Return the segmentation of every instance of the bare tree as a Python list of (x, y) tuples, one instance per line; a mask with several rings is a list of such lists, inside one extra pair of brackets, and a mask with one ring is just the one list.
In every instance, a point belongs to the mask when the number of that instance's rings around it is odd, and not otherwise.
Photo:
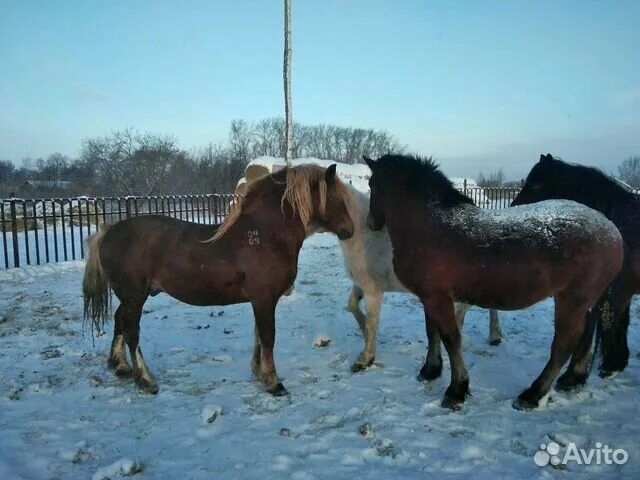
[(284, 129), (284, 123), (282, 119), (274, 118), (261, 120), (257, 122), (253, 130), (254, 135), (253, 154), (254, 157), (263, 156), (284, 156), (283, 151)]
[(488, 177), (485, 177), (482, 172), (478, 175), (477, 182), (478, 186), (483, 187), (499, 187), (503, 186), (505, 178), (504, 177), (503, 169), (501, 168), (496, 170), (489, 173)]
[(179, 150), (174, 139), (168, 136), (149, 134), (141, 134), (130, 129), (114, 132), (111, 136), (84, 140), (80, 161), (96, 173), (99, 183), (95, 186), (111, 194), (130, 195), (152, 195), (163, 189), (163, 183), (167, 178), (170, 167), (183, 152)]
[(293, 142), (292, 137), (293, 130), (292, 123), (291, 77), (291, 56), (292, 52), (291, 45), (291, 0), (284, 0), (284, 57), (283, 72), (285, 103), (285, 159), (288, 166), (291, 166)]
[(9, 183), (12, 179), (15, 168), (13, 164), (10, 160), (0, 160), (0, 184), (5, 184)]
[(633, 156), (624, 160), (618, 168), (618, 172), (620, 179), (631, 186), (635, 188), (640, 188), (640, 156)]

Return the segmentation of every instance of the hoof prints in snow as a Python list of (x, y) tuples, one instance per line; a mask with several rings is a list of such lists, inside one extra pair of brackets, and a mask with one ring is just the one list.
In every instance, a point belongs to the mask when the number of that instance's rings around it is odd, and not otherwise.
[[(157, 478), (330, 478), (340, 479), (437, 478), (445, 475), (534, 478), (558, 475), (552, 467), (537, 467), (532, 459), (542, 442), (575, 442), (579, 448), (590, 448), (597, 442), (627, 450), (630, 460), (625, 466), (566, 465), (572, 477), (639, 478), (640, 393), (639, 328), (631, 322), (629, 343), (632, 353), (628, 370), (611, 380), (592, 375), (584, 389), (574, 393), (552, 392), (548, 405), (534, 412), (513, 411), (511, 401), (534, 379), (548, 358), (552, 334), (552, 303), (548, 301), (525, 311), (504, 314), (505, 341), (496, 349), (486, 346), (486, 312), (474, 308), (468, 315), (464, 332), (464, 355), (469, 367), (472, 395), (461, 412), (446, 411), (439, 406), (451, 374), (445, 354), (442, 378), (426, 384), (415, 381), (426, 351), (422, 306), (408, 295), (386, 294), (381, 319), (375, 367), (354, 375), (349, 369), (364, 347), (354, 318), (345, 309), (350, 290), (335, 237), (322, 234), (310, 238), (301, 252), (299, 273), (294, 294), (281, 300), (277, 310), (276, 366), (290, 396), (275, 399), (250, 374), (254, 324), (250, 304), (213, 309), (185, 306), (162, 294), (150, 300), (141, 326), (141, 349), (161, 388), (157, 397), (139, 393), (131, 378), (119, 379), (106, 367), (113, 323), (107, 325), (108, 334), (92, 340), (90, 335), (82, 335), (81, 268), (45, 268), (42, 274), (32, 271), (0, 280), (0, 313), (7, 320), (0, 323), (0, 408), (0, 418), (0, 478)], [(314, 348), (314, 341), (324, 336), (332, 340), (326, 348)], [(638, 318), (638, 304), (633, 305), (632, 318)]]

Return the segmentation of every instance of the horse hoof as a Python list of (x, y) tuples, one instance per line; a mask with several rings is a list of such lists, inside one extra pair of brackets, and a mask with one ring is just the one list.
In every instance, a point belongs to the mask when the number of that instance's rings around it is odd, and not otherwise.
[(158, 385), (157, 384), (146, 381), (140, 381), (137, 383), (138, 387), (141, 392), (154, 395), (158, 393), (159, 389)]
[(357, 372), (361, 372), (365, 370), (373, 364), (374, 360), (373, 357), (371, 360), (366, 362), (358, 360), (351, 367), (351, 371), (355, 373)]
[(469, 388), (469, 383), (467, 379), (457, 384), (449, 386), (446, 391), (441, 406), (453, 410), (460, 410), (467, 397), (470, 395)]
[(587, 379), (587, 375), (582, 375), (570, 374), (566, 373), (560, 377), (556, 383), (556, 388), (560, 391), (571, 391), (577, 388), (582, 386), (586, 383)]
[(276, 385), (268, 389), (267, 392), (274, 396), (279, 397), (285, 396), (289, 394), (284, 385), (280, 382), (279, 381)]
[(604, 379), (610, 379), (618, 375), (621, 371), (622, 370), (609, 370), (601, 369), (599, 372), (599, 377), (603, 378)]
[(429, 366), (425, 364), (420, 371), (417, 377), (418, 381), (428, 381), (426, 382), (432, 381), (440, 377), (442, 372), (442, 364), (434, 366)]
[(465, 401), (458, 398), (454, 398), (447, 395), (445, 395), (442, 401), (441, 406), (448, 409), (454, 411), (460, 411)]
[(354, 363), (351, 367), (351, 371), (354, 373), (361, 372), (367, 369), (367, 365), (366, 365), (359, 363)]
[(489, 344), (491, 345), (489, 346), (499, 346), (501, 343), (501, 339), (492, 339), (494, 340), (490, 340)]
[(120, 365), (115, 368), (115, 375), (121, 378), (127, 378), (132, 376), (133, 372), (132, 368), (130, 366), (126, 365)]
[(529, 411), (535, 409), (539, 406), (537, 400), (533, 400), (521, 395), (512, 403), (512, 407), (517, 410), (524, 411)]

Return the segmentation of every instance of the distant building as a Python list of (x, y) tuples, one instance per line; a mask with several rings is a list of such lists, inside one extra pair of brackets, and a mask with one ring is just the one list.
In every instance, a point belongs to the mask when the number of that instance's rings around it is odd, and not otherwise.
[(73, 188), (73, 182), (66, 180), (52, 181), (30, 180), (26, 180), (22, 186), (23, 189), (50, 189), (69, 190)]

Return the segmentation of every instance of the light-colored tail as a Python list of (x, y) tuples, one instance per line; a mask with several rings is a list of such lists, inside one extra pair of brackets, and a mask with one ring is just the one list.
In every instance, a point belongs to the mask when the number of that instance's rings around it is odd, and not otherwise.
[(88, 252), (83, 281), (84, 309), (84, 321), (91, 319), (92, 334), (96, 333), (100, 334), (103, 331), (104, 323), (108, 320), (111, 300), (111, 291), (108, 278), (105, 273), (102, 266), (99, 255), (99, 250), (104, 236), (109, 229), (109, 225), (101, 225), (99, 232), (87, 239), (86, 243)]

